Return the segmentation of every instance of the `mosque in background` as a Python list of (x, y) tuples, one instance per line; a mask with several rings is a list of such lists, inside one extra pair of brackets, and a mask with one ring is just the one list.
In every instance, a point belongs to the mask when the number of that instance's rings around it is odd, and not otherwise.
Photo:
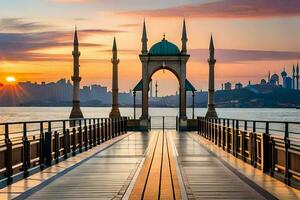
[[(291, 76), (288, 76), (288, 74), (284, 68), (282, 72), (281, 73), (281, 79), (279, 75), (275, 73), (271, 75), (271, 73), (269, 72), (267, 81), (266, 79), (262, 79), (259, 84), (255, 84), (253, 85), (249, 80), (249, 85), (248, 83), (247, 87), (258, 87), (267, 89), (282, 88), (293, 90), (299, 90), (299, 64), (295, 65), (297, 66), (293, 65), (293, 70)], [(225, 82), (227, 83), (222, 84), (222, 90), (232, 90), (232, 84), (229, 82)], [(240, 83), (236, 83), (234, 89), (240, 89), (244, 86)]]

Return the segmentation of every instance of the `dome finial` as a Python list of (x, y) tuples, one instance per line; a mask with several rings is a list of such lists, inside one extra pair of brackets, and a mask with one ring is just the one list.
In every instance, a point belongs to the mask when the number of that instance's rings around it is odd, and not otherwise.
[(163, 33), (163, 40), (165, 40), (166, 35), (167, 34)]

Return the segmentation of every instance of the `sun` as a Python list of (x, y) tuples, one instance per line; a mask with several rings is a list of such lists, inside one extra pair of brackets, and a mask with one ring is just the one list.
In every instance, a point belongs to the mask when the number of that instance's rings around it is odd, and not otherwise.
[(7, 78), (6, 76), (6, 81), (10, 83), (14, 83), (16, 80), (16, 78), (12, 76), (8, 76)]

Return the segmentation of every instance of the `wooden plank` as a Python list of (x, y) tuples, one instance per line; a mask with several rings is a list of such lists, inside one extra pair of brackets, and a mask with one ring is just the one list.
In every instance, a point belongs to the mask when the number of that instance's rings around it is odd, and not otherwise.
[(159, 198), (159, 190), (160, 186), (161, 170), (162, 159), (163, 147), (163, 135), (160, 131), (158, 137), (159, 137), (153, 160), (150, 171), (144, 194), (144, 199), (148, 199), (150, 200)]
[(168, 146), (167, 133), (162, 134), (164, 135), (163, 155), (162, 168), (161, 182), (160, 195), (160, 199), (174, 199), (173, 190), (173, 181), (172, 181), (170, 164)]
[(155, 148), (157, 144), (158, 140), (158, 134), (156, 134), (155, 137), (155, 139), (152, 139), (151, 142), (148, 147), (148, 151), (143, 165), (140, 172), (138, 177), (136, 181), (133, 189), (130, 195), (129, 199), (135, 200), (138, 199), (142, 199), (148, 176), (151, 166), (155, 151)]
[(173, 185), (173, 192), (175, 196), (175, 199), (181, 199), (181, 193), (178, 178), (176, 170), (176, 161), (174, 160), (172, 146), (170, 133), (171, 135), (172, 133), (171, 131), (169, 134), (168, 132), (166, 139), (167, 139), (168, 155), (171, 168), (171, 172)]

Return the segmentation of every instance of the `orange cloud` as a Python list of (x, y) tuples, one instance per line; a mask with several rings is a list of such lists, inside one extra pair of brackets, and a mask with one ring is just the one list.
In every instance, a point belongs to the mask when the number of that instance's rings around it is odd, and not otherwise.
[(200, 18), (258, 18), (281, 17), (300, 16), (300, 1), (298, 0), (237, 0), (223, 0), (219, 1), (212, 2), (206, 3), (202, 3), (186, 4), (186, 5), (168, 8), (152, 10), (140, 10), (125, 12), (119, 14), (134, 15), (146, 16), (157, 17), (175, 17), (182, 16)]

